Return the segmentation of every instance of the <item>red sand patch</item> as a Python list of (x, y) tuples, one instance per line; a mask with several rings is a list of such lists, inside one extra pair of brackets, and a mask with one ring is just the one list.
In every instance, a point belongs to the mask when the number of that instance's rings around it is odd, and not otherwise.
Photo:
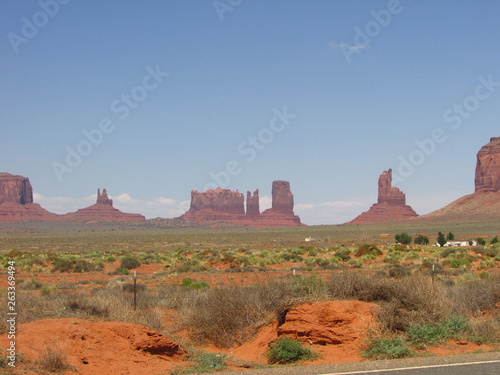
[[(183, 364), (187, 357), (186, 352), (175, 343), (162, 335), (146, 327), (136, 324), (108, 321), (88, 321), (76, 318), (48, 319), (18, 325), (17, 338), (17, 353), (21, 353), (32, 362), (38, 361), (44, 350), (48, 347), (60, 348), (67, 356), (68, 362), (81, 374), (104, 374), (113, 375), (147, 373), (161, 373)], [(6, 347), (8, 340), (4, 335), (0, 340), (1, 347)], [(22, 367), (30, 367), (29, 363)]]

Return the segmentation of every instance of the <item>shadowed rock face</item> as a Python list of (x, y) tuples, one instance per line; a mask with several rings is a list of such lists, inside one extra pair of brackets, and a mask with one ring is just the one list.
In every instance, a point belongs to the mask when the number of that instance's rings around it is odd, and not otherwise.
[(490, 142), (481, 148), (477, 155), (477, 161), (475, 175), (475, 193), (488, 192), (495, 192), (500, 191), (500, 137), (492, 137)]
[(33, 190), (30, 182), (28, 178), (21, 176), (15, 176), (8, 173), (0, 173), (0, 204), (6, 203), (6, 202), (22, 204), (23, 205), (33, 203)]
[(392, 170), (385, 171), (380, 175), (378, 183), (378, 203), (372, 205), (370, 209), (352, 220), (351, 223), (389, 222), (394, 221), (398, 221), (412, 217), (418, 216), (412, 208), (406, 204), (406, 198), (405, 194), (395, 187), (392, 187)]

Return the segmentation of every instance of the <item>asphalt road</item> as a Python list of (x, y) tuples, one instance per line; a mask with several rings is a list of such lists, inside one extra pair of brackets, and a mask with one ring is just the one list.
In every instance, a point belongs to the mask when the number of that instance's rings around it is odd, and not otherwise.
[(436, 357), (418, 358), (384, 361), (368, 361), (344, 364), (338, 364), (315, 366), (283, 366), (261, 369), (247, 369), (240, 371), (223, 372), (224, 375), (351, 375), (362, 374), (387, 375), (500, 375), (500, 353), (482, 353), (478, 354), (459, 355)]

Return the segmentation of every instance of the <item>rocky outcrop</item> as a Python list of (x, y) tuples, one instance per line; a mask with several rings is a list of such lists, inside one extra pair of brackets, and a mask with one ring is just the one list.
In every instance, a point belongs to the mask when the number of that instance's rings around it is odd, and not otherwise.
[(145, 220), (144, 215), (129, 213), (124, 213), (113, 207), (113, 203), (112, 199), (109, 199), (105, 188), (101, 195), (99, 188), (98, 190), (97, 199), (95, 204), (93, 205), (68, 214), (64, 215), (64, 219), (70, 221), (82, 222), (91, 221), (114, 221), (123, 222), (130, 221)]
[(199, 192), (196, 190), (191, 191), (191, 200), (190, 209), (179, 219), (194, 221), (235, 221), (244, 219), (245, 215), (244, 204), (244, 196), (238, 191), (234, 191), (218, 188), (214, 190), (210, 189), (205, 192)]
[(477, 160), (475, 174), (475, 192), (460, 198), (440, 209), (420, 217), (419, 220), (428, 221), (440, 220), (441, 221), (487, 220), (500, 218), (500, 137), (493, 137), (488, 144), (484, 145), (477, 154)]
[(482, 147), (477, 156), (477, 161), (475, 175), (475, 193), (490, 192), (496, 192), (500, 191), (500, 137), (492, 137), (489, 143)]
[(33, 190), (30, 182), (27, 177), (13, 175), (8, 173), (0, 173), (0, 204), (8, 202), (21, 204), (23, 205), (33, 203)]
[(246, 216), (250, 218), (255, 217), (256, 217), (260, 214), (259, 195), (259, 189), (255, 190), (253, 194), (249, 191), (247, 191), (246, 212)]
[(101, 195), (100, 189), (98, 189), (97, 198), (96, 204), (104, 204), (112, 206), (113, 204), (113, 200), (108, 197), (106, 189), (104, 188), (102, 193)]
[(273, 181), (272, 190), (272, 208), (264, 211), (260, 216), (258, 222), (254, 226), (265, 227), (296, 226), (302, 225), (299, 217), (295, 215), (293, 211), (294, 201), (289, 182), (279, 180), (277, 181)]
[(389, 171), (385, 171), (380, 175), (378, 183), (378, 203), (387, 203), (394, 206), (402, 206), (406, 205), (406, 198), (404, 193), (400, 191), (397, 187), (392, 187), (392, 169), (387, 170)]
[(293, 214), (293, 210), (294, 202), (293, 195), (290, 188), (290, 183), (287, 181), (274, 181), (272, 187), (272, 208), (274, 212), (278, 213), (289, 214)]
[(377, 222), (391, 222), (398, 221), (418, 216), (412, 208), (408, 205), (406, 205), (406, 195), (397, 188), (392, 186), (392, 168), (387, 171), (385, 171), (380, 175), (378, 183), (378, 200), (376, 204), (372, 205), (370, 209), (360, 215), (350, 222), (355, 224)]
[(59, 219), (59, 215), (54, 214), (42, 208), (40, 205), (33, 202), (33, 190), (30, 182), (28, 178), (7, 173), (0, 173), (0, 221), (13, 221), (34, 220), (53, 221)]
[(298, 216), (294, 215), (293, 210), (293, 196), (291, 192), (289, 182), (285, 181), (274, 181), (272, 192), (272, 208), (260, 214), (259, 201), (259, 192), (258, 188), (253, 194), (247, 191), (246, 214), (244, 208), (244, 196), (238, 190), (234, 191), (218, 188), (214, 190), (208, 190), (205, 192), (192, 191), (190, 209), (178, 219), (193, 221), (204, 222), (224, 221), (229, 222), (239, 226), (258, 227), (269, 227), (302, 225)]

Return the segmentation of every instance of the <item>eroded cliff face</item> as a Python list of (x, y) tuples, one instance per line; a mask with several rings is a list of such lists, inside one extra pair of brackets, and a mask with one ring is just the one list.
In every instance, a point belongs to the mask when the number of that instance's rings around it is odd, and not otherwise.
[(490, 142), (481, 148), (477, 155), (477, 161), (475, 175), (475, 193), (488, 192), (495, 192), (500, 191), (500, 137), (492, 137)]
[(398, 221), (418, 216), (414, 210), (408, 205), (406, 205), (406, 195), (397, 188), (392, 186), (392, 170), (390, 169), (385, 171), (380, 175), (378, 183), (378, 202), (370, 207), (371, 208), (354, 219), (350, 223), (356, 223), (387, 222)]
[(23, 205), (33, 203), (33, 190), (30, 182), (28, 178), (21, 176), (17, 176), (7, 173), (0, 173), (0, 204), (6, 203), (6, 202), (22, 204)]

